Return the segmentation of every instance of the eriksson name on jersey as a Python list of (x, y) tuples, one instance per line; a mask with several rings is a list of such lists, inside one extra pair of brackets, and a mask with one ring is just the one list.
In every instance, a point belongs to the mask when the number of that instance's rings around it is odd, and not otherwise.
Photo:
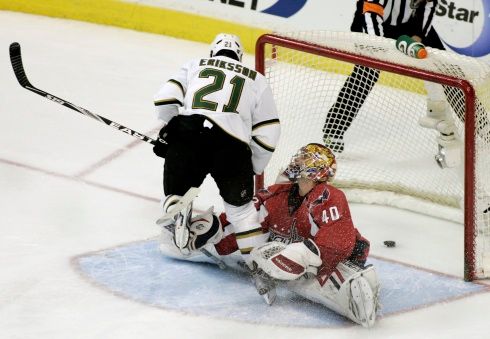
[(211, 66), (236, 72), (237, 73), (241, 74), (253, 80), (255, 80), (256, 76), (257, 76), (257, 72), (239, 64), (237, 64), (221, 60), (215, 59), (201, 59), (199, 63), (200, 66)]

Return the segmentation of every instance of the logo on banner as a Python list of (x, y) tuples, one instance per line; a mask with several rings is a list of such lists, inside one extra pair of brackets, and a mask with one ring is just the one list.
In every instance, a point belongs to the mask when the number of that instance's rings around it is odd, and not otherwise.
[[(274, 4), (265, 9), (260, 11), (261, 12), (267, 14), (281, 17), (288, 18), (300, 11), (304, 6), (308, 0), (277, 0)], [(256, 11), (259, 4), (259, 0), (252, 0), (249, 5), (247, 1), (233, 0), (221, 0), (221, 3), (237, 7), (244, 8), (248, 8), (251, 10)]]
[(275, 4), (266, 9), (261, 11), (263, 13), (269, 14), (286, 18), (288, 18), (295, 14), (302, 9), (305, 4), (306, 4), (307, 0), (278, 0)]
[(473, 25), (476, 18), (483, 18), (483, 25), (479, 36), (473, 43), (465, 47), (456, 47), (444, 39), (442, 39), (447, 46), (454, 51), (460, 54), (475, 57), (481, 57), (490, 53), (490, 0), (482, 0), (483, 9), (483, 13), (464, 7), (457, 7), (455, 2), (448, 0), (440, 0), (436, 11), (436, 15), (460, 22), (471, 24)]

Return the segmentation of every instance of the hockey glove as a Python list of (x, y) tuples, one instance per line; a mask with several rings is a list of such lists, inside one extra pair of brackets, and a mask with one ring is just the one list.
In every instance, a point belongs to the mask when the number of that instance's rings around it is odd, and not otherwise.
[(153, 148), (153, 151), (158, 157), (165, 158), (166, 155), (168, 150), (168, 146), (171, 138), (170, 137), (171, 132), (172, 128), (175, 124), (175, 121), (173, 124), (174, 119), (171, 119), (169, 123), (162, 127), (160, 131), (159, 132), (159, 138)]
[(251, 253), (251, 259), (257, 263), (258, 267), (274, 279), (283, 280), (294, 280), (300, 278), (306, 273), (312, 273), (316, 274), (316, 270), (322, 263), (320, 256), (320, 252), (316, 244), (312, 240), (308, 239), (307, 240), (287, 245), (274, 241), (253, 249)]

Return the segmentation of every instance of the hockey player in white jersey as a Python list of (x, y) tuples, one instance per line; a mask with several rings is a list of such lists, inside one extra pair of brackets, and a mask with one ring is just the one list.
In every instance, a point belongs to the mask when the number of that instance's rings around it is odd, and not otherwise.
[[(233, 223), (240, 251), (245, 258), (254, 247), (266, 241), (268, 235), (263, 233), (259, 223), (257, 213), (252, 202), (254, 175), (262, 173), (274, 150), (280, 134), (280, 124), (271, 89), (263, 75), (248, 67), (241, 62), (243, 51), (240, 40), (237, 36), (229, 34), (218, 34), (212, 43), (209, 57), (198, 58), (185, 63), (178, 72), (163, 85), (154, 97), (157, 116), (165, 123), (158, 136), (168, 144), (158, 143), (154, 148), (155, 155), (165, 158), (163, 178), (164, 192), (166, 196), (163, 206), (166, 213), (192, 187), (199, 187), (208, 173), (215, 180), (224, 203), (226, 213)], [(192, 212), (191, 207), (182, 214), (175, 216), (186, 230), (184, 237), (175, 237), (176, 245), (183, 250), (189, 244), (188, 227)]]

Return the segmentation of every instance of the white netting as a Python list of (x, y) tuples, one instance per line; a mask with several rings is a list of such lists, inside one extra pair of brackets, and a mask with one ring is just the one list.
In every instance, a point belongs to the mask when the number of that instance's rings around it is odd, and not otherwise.
[[(405, 208), (463, 223), (464, 163), (457, 168), (440, 169), (433, 158), (438, 150), (436, 139), (440, 132), (419, 126), (418, 120), (427, 114), (427, 94), (424, 82), (413, 77), (382, 71), (377, 81), (349, 126), (345, 121), (345, 111), (353, 111), (357, 101), (346, 97), (342, 103), (344, 118), (337, 115), (328, 126), (328, 133), (334, 138), (337, 130), (342, 130), (343, 152), (337, 154), (338, 168), (335, 185), (346, 189), (350, 200), (387, 204)], [(477, 246), (476, 257), (477, 277), (490, 276), (490, 263), (484, 264), (490, 248), (490, 212), (483, 213), (490, 204), (490, 126), (489, 122), (490, 92), (490, 68), (487, 64), (454, 53), (428, 48), (429, 57), (421, 60), (409, 57), (396, 50), (394, 40), (355, 33), (323, 32), (299, 32), (275, 34), (304, 43), (327, 47), (365, 57), (364, 60), (379, 60), (467, 80), (476, 90), (476, 125), (474, 129), (475, 155), (476, 189), (474, 193)], [(311, 142), (324, 143), (324, 124), (348, 76), (353, 70), (354, 64), (304, 52), (289, 47), (267, 44), (266, 48), (265, 73), (272, 87), (280, 115), (282, 127), (282, 137), (271, 162), (265, 172), (265, 185), (272, 184), (279, 171), (287, 165), (290, 158), (301, 146)], [(465, 96), (461, 89), (445, 86), (443, 95), (450, 103), (450, 110), (460, 136), (464, 139)], [(362, 81), (353, 83), (354, 90), (362, 90), (373, 76), (372, 69), (358, 69)]]

